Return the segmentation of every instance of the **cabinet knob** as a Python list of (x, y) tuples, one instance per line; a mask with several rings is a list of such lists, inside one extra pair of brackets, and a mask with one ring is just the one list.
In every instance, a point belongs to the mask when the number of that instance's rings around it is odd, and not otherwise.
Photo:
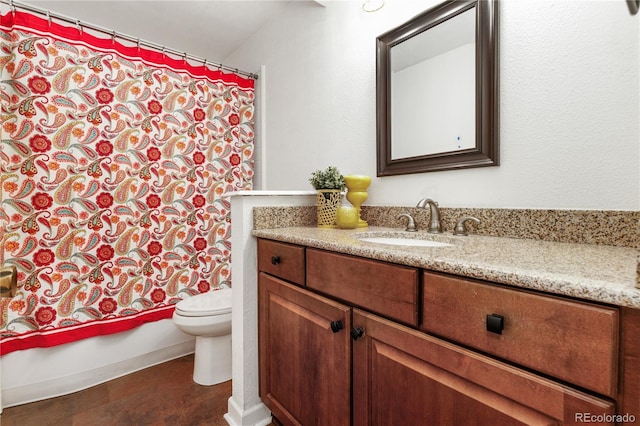
[(273, 265), (277, 265), (281, 262), (281, 258), (278, 256), (276, 255), (271, 257), (271, 264)]
[(364, 335), (364, 329), (360, 327), (355, 327), (357, 328), (352, 328), (350, 332), (351, 337), (354, 341), (359, 339), (360, 338)]
[(331, 329), (333, 333), (336, 333), (345, 328), (344, 327), (342, 321), (338, 320), (339, 321), (332, 321), (330, 324)]
[(502, 334), (502, 330), (504, 329), (504, 316), (497, 314), (491, 314), (486, 316), (486, 327), (487, 331), (498, 334)]

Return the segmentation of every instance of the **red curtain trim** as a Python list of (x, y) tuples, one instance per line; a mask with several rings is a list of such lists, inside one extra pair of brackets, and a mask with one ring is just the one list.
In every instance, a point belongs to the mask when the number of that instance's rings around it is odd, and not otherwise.
[(63, 41), (83, 44), (89, 49), (109, 53), (116, 52), (123, 57), (133, 60), (140, 60), (155, 67), (171, 69), (176, 71), (185, 72), (196, 78), (206, 78), (213, 81), (220, 80), (224, 82), (236, 85), (242, 89), (247, 90), (254, 89), (254, 80), (243, 77), (239, 75), (218, 70), (213, 70), (206, 66), (194, 66), (182, 59), (175, 59), (166, 54), (136, 46), (128, 47), (111, 38), (105, 39), (88, 34), (86, 29), (82, 31), (75, 27), (69, 27), (36, 16), (32, 14), (18, 11), (12, 12), (10, 11), (0, 17), (0, 26), (5, 32), (17, 28), (34, 34), (53, 37)]
[(48, 331), (38, 330), (13, 337), (9, 337), (2, 340), (0, 344), (0, 356), (19, 350), (38, 348), (44, 348), (56, 346), (92, 337), (114, 334), (135, 328), (145, 323), (171, 318), (175, 309), (175, 305), (161, 307), (156, 310), (143, 312), (136, 315), (115, 318), (111, 320), (102, 319), (95, 322), (89, 322)]

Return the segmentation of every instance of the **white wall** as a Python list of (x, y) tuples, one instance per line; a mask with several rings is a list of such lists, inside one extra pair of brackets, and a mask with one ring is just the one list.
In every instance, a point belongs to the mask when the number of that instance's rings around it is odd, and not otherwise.
[[(501, 166), (486, 168), (378, 178), (373, 178), (367, 205), (412, 205), (426, 195), (448, 207), (565, 208), (640, 210), (640, 57), (640, 15), (631, 16), (624, 1), (505, 0), (500, 3)], [(326, 8), (312, 2), (291, 2), (285, 13), (255, 34), (239, 51), (224, 60), (245, 69), (257, 70), (266, 65), (266, 167), (264, 189), (310, 189), (307, 178), (312, 170), (334, 164), (345, 174), (358, 173), (375, 176), (375, 37), (440, 1), (387, 0), (385, 7), (376, 13), (361, 12), (359, 1), (325, 1)]]

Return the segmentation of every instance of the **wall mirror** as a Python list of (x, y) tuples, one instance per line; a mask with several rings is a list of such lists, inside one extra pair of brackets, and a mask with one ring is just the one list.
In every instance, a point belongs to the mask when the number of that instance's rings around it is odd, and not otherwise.
[(377, 175), (382, 176), (499, 165), (499, 143), (497, 13), (497, 0), (458, 0), (445, 2), (418, 15), (402, 25), (377, 37), (377, 85), (376, 89), (377, 115)]

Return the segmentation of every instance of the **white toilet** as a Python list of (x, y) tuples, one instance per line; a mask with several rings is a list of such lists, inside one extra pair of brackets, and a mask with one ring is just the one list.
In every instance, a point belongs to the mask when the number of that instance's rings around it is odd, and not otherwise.
[(174, 323), (182, 332), (196, 336), (195, 357), (193, 378), (196, 383), (203, 385), (214, 385), (231, 379), (231, 311), (232, 307), (231, 288), (225, 288), (190, 297), (177, 303), (173, 316)]

